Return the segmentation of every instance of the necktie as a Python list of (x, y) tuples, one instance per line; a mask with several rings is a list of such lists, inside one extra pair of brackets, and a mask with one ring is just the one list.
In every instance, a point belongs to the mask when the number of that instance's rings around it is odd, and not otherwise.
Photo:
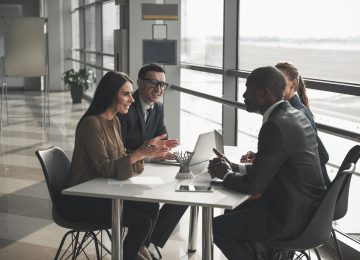
[(152, 112), (152, 108), (149, 108), (145, 111), (147, 111), (146, 123), (148, 123), (150, 117)]

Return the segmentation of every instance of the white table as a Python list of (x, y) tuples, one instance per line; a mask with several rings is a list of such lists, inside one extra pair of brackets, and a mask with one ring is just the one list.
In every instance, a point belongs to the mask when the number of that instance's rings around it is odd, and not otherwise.
[(144, 172), (140, 175), (125, 181), (121, 181), (110, 179), (95, 179), (64, 190), (62, 194), (81, 196), (112, 199), (112, 259), (122, 260), (122, 254), (123, 250), (122, 245), (122, 209), (124, 200), (134, 201), (153, 202), (165, 203), (191, 206), (191, 216), (189, 232), (189, 250), (192, 251), (196, 250), (196, 238), (198, 207), (202, 207), (202, 259), (208, 260), (213, 259), (213, 252), (212, 229), (213, 208), (233, 209), (249, 198), (249, 196), (234, 191), (228, 190), (223, 187), (214, 187), (214, 192), (209, 193), (193, 192), (176, 192), (175, 189), (178, 184), (189, 184), (206, 185), (210, 183), (210, 177), (208, 173), (199, 174), (194, 179), (188, 180), (176, 180), (175, 176), (178, 170), (178, 166), (172, 166), (156, 164), (146, 164)]

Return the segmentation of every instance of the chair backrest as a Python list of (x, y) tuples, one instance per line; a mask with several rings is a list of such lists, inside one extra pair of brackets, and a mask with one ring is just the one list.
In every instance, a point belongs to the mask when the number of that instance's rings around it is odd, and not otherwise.
[[(349, 175), (345, 180), (340, 191), (339, 195), (335, 209), (335, 211), (333, 219), (334, 221), (343, 218), (346, 214), (348, 209), (348, 205), (349, 189), (352, 175)], [(357, 146), (352, 147), (347, 154), (344, 159), (339, 169), (338, 174), (340, 174), (348, 165), (352, 163), (356, 165), (360, 157), (360, 145), (355, 145)]]
[(56, 202), (57, 198), (61, 193), (61, 192), (65, 187), (68, 178), (70, 167), (70, 161), (64, 152), (59, 147), (53, 146), (46, 149), (37, 151), (35, 153), (38, 158), (40, 162), (47, 185), (52, 202), (53, 205), (56, 209)]
[(355, 164), (351, 164), (346, 168), (339, 174), (335, 178), (330, 185), (330, 186), (323, 197), (319, 206), (315, 212), (309, 223), (305, 229), (300, 236), (290, 242), (293, 245), (297, 247), (292, 249), (308, 249), (313, 248), (322, 244), (326, 242), (329, 238), (332, 228), (332, 217), (334, 213), (336, 202), (341, 188), (345, 178), (353, 173), (355, 169)]

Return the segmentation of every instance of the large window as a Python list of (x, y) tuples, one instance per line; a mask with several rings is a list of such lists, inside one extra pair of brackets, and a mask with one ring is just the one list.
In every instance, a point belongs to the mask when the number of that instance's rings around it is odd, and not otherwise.
[(222, 67), (223, 37), (223, 0), (182, 0), (182, 15), (181, 38), (182, 42), (181, 57), (182, 62)]
[[(93, 6), (86, 7), (85, 12), (85, 49), (91, 51), (96, 51), (96, 33), (97, 33), (95, 29), (96, 28), (95, 23), (96, 19), (95, 12), (95, 5), (91, 5)], [(90, 53), (86, 53), (86, 62), (89, 63), (96, 65), (96, 54)]]
[[(257, 151), (257, 139), (260, 129), (262, 125), (262, 117), (260, 114), (250, 113), (244, 110), (238, 109), (237, 112), (238, 117), (237, 136), (237, 145), (247, 149), (248, 150)], [(245, 84), (246, 80), (241, 78), (242, 79), (238, 79), (238, 101), (243, 103), (243, 94), (246, 89)]]
[[(190, 149), (194, 147), (196, 141), (199, 134), (216, 129), (222, 129), (222, 105), (205, 99), (182, 93), (181, 94), (181, 117), (180, 121), (181, 125), (181, 144)], [(186, 88), (215, 96), (221, 97), (222, 93), (222, 76), (213, 74), (182, 69), (181, 72), (181, 86)]]
[[(280, 61), (290, 61), (298, 67), (303, 77), (324, 80), (351, 83), (360, 83), (360, 50), (360, 17), (357, 12), (360, 8), (360, 2), (355, 0), (341, 0), (297, 1), (275, 0), (271, 1), (251, 0), (240, 0), (239, 17), (239, 52), (238, 69), (250, 71), (260, 66), (273, 65)], [(308, 89), (307, 93), (310, 101), (310, 108), (314, 115), (316, 122), (357, 133), (360, 133), (360, 97), (330, 92)], [(360, 211), (357, 206), (360, 198), (360, 193), (356, 187), (360, 184), (360, 176), (354, 176), (351, 183), (348, 214), (341, 220), (336, 222), (335, 228), (360, 241), (360, 225), (357, 220), (360, 215)], [(348, 150), (357, 143), (349, 140), (319, 131), (319, 135), (328, 151), (330, 158), (328, 166), (329, 177), (334, 178)], [(262, 116), (238, 110), (238, 145), (248, 145), (251, 149), (256, 150), (257, 135), (261, 125)], [(238, 101), (243, 102), (242, 94), (245, 90), (245, 79), (238, 79)]]
[[(181, 13), (181, 61), (186, 63), (222, 67), (223, 47), (223, 0), (183, 0), (181, 4), (182, 8)], [(190, 149), (194, 147), (196, 141), (199, 134), (216, 129), (222, 129), (222, 105), (205, 99), (182, 93), (181, 94), (181, 116), (180, 120), (181, 128), (181, 143)], [(194, 71), (186, 69), (181, 69), (181, 86), (196, 91), (220, 97), (222, 96), (222, 76), (214, 74)]]
[(239, 68), (243, 70), (252, 70), (257, 67), (267, 65), (274, 65), (280, 61), (290, 61), (298, 66), (305, 77), (326, 80), (360, 83), (360, 75), (359, 71), (360, 65), (360, 18), (359, 14), (360, 2), (356, 0), (320, 0), (316, 1), (306, 0), (289, 1), (283, 0), (266, 1), (262, 0), (240, 0), (239, 32)]
[[(76, 9), (79, 5), (79, 4), (78, 0), (72, 0), (71, 3), (71, 10), (73, 10), (71, 14), (72, 32), (72, 58), (78, 60), (80, 60), (80, 52), (77, 50), (73, 50), (75, 49), (79, 49), (80, 47), (80, 42), (79, 25), (80, 27), (79, 20), (79, 11), (80, 10)], [(77, 70), (78, 69), (80, 68), (80, 64), (77, 62), (73, 62), (73, 68)]]
[[(107, 2), (102, 4), (102, 52), (110, 54), (114, 54), (114, 30), (119, 29), (120, 19), (120, 11), (118, 6), (116, 6), (114, 2)], [(114, 57), (108, 56), (103, 56), (103, 67), (113, 70), (114, 68)]]

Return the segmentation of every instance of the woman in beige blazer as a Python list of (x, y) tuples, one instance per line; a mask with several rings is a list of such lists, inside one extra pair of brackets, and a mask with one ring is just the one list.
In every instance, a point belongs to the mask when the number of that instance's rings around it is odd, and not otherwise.
[[(125, 114), (134, 100), (132, 96), (132, 82), (126, 74), (115, 72), (107, 72), (99, 83), (90, 106), (78, 123), (75, 135), (75, 143), (68, 182), (69, 187), (98, 177), (113, 178), (124, 180), (141, 173), (144, 168), (143, 157), (156, 157), (165, 156), (169, 150), (177, 145), (177, 140), (163, 140), (166, 135), (155, 138), (145, 143), (131, 154), (127, 154), (121, 139), (120, 124), (116, 116), (117, 113)], [(129, 228), (124, 241), (124, 259), (152, 259), (147, 249), (150, 237), (158, 215), (159, 205), (154, 203), (124, 201), (123, 217), (124, 225)], [(60, 205), (67, 208), (66, 212), (70, 212), (71, 216), (64, 216), (83, 221), (111, 224), (111, 200), (104, 199), (68, 196), (62, 196)]]

